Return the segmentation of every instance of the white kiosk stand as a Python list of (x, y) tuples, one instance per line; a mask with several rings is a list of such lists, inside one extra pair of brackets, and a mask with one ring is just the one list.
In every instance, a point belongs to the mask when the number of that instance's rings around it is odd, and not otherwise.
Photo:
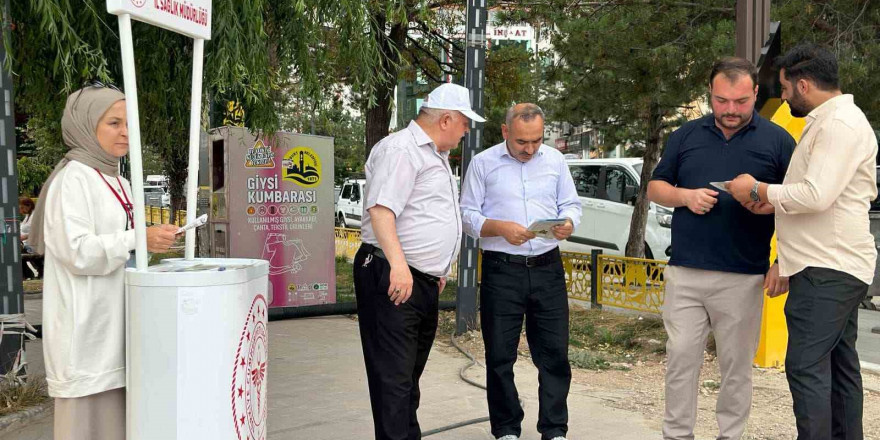
[(185, 259), (168, 261), (148, 268), (144, 204), (142, 156), (131, 23), (132, 18), (194, 38), (192, 99), (187, 197), (187, 223), (195, 221), (196, 212), (204, 40), (211, 38), (211, 0), (107, 0), (107, 11), (118, 16), (127, 112), (136, 234), (136, 269), (128, 269), (126, 276), (127, 439), (132, 440), (174, 439), (239, 440), (265, 440), (267, 411), (266, 374), (268, 351), (267, 329), (268, 287), (268, 263), (263, 260), (237, 259), (194, 259), (195, 230), (186, 231)]

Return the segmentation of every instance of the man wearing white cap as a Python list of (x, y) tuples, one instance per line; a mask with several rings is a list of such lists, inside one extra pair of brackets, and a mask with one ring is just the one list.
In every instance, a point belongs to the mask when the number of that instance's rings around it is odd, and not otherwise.
[(445, 285), (445, 279), (458, 255), (462, 232), (456, 181), (448, 161), (449, 151), (457, 146), (470, 127), (471, 121), (484, 122), (471, 108), (468, 89), (454, 84), (443, 84), (432, 91), (424, 102), (416, 119), (406, 128), (386, 137), (373, 148), (367, 161), (365, 199), (362, 221), (362, 245), (354, 259), (354, 274), (360, 331), (372, 408), (376, 440), (412, 440), (422, 438), (416, 414), (420, 399), (419, 380), (427, 361), (438, 323), (439, 294)]

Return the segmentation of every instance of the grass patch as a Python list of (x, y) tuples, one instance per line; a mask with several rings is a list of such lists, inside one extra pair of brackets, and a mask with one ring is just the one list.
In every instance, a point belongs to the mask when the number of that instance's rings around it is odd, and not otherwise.
[(441, 310), (439, 313), (438, 326), (436, 339), (444, 338), (444, 340), (455, 333), (456, 327), (456, 310)]
[(595, 350), (616, 355), (630, 355), (630, 357), (640, 357), (661, 354), (665, 353), (666, 334), (661, 317), (652, 315), (642, 316), (587, 309), (572, 309), (570, 313), (570, 347), (583, 350)]
[[(569, 362), (575, 368), (594, 370), (628, 370), (641, 361), (656, 361), (665, 354), (665, 346), (667, 338), (662, 320), (659, 316), (624, 314), (618, 312), (584, 309), (575, 307), (570, 310)], [(440, 311), (437, 338), (443, 338), (455, 332), (455, 311)], [(524, 333), (520, 339), (526, 339)]]
[(604, 353), (587, 350), (569, 350), (569, 362), (572, 367), (591, 370), (608, 370), (613, 368), (611, 360)]
[(573, 308), (570, 312), (569, 360), (573, 367), (594, 370), (629, 370), (634, 363), (647, 359), (655, 359), (664, 354), (667, 337), (662, 319), (655, 315), (637, 315), (615, 312), (589, 309)]
[(342, 256), (337, 256), (335, 260), (336, 274), (336, 303), (347, 303), (356, 301), (355, 297), (354, 286), (353, 267), (352, 263), (348, 262), (346, 258)]
[(32, 294), (41, 293), (43, 288), (43, 281), (41, 277), (40, 279), (26, 280), (23, 281), (23, 292), (27, 294)]
[(7, 375), (0, 378), (0, 416), (17, 412), (44, 403), (50, 399), (47, 393), (47, 385), (44, 377), (40, 376), (31, 377), (26, 383), (20, 383)]
[(706, 380), (701, 383), (703, 388), (711, 392), (715, 392), (719, 391), (721, 387), (720, 383), (714, 380)]

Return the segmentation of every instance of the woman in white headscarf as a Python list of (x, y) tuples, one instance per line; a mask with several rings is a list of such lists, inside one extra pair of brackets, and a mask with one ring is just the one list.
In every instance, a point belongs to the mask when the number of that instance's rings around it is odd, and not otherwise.
[[(43, 338), (47, 380), (50, 396), (55, 397), (55, 439), (119, 440), (125, 438), (124, 268), (135, 245), (134, 217), (130, 185), (119, 173), (119, 159), (128, 153), (128, 136), (124, 94), (110, 88), (88, 86), (68, 96), (62, 120), (63, 139), (70, 150), (57, 166), (44, 185), (33, 218), (29, 241), (38, 253), (44, 254)], [(148, 251), (165, 253), (175, 240), (176, 227), (168, 224), (147, 228)]]

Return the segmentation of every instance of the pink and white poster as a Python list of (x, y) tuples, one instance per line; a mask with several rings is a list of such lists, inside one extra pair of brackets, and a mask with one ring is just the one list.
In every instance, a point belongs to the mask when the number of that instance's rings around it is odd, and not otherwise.
[[(225, 127), (214, 131), (215, 145), (219, 134), (225, 142), (225, 175), (220, 198), (215, 188), (214, 200), (225, 212), (220, 212), (212, 206), (213, 218), (227, 223), (225, 233), (228, 237), (228, 257), (257, 258), (269, 261), (270, 307), (293, 307), (335, 303), (334, 186), (333, 138), (285, 133), (257, 138), (245, 128)], [(214, 147), (212, 163), (216, 160), (218, 149)]]

